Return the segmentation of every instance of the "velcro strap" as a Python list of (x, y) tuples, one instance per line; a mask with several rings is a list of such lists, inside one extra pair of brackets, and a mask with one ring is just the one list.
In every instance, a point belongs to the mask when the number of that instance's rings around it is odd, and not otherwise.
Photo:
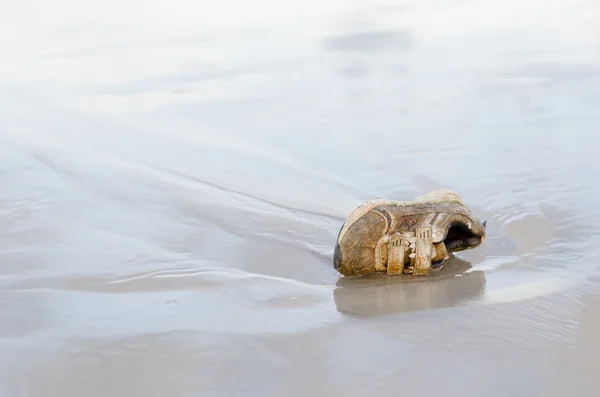
[(377, 260), (377, 267), (384, 268), (380, 255), (381, 249), (383, 244), (387, 243), (388, 247), (387, 254), (387, 266), (385, 266), (387, 274), (392, 275), (401, 274), (405, 272), (405, 264), (408, 264), (406, 272), (415, 275), (424, 275), (428, 274), (431, 267), (433, 253), (432, 232), (431, 226), (424, 226), (419, 228), (414, 232), (396, 233), (389, 237), (383, 238), (378, 244), (376, 256), (379, 260)]
[(398, 232), (390, 237), (388, 245), (388, 253), (387, 274), (402, 274), (403, 272), (405, 257), (406, 250), (406, 246), (402, 237)]
[(415, 244), (415, 249), (416, 255), (413, 273), (415, 276), (428, 274), (431, 268), (433, 251), (432, 234), (432, 230), (431, 226), (425, 226), (417, 228), (415, 235), (416, 239)]

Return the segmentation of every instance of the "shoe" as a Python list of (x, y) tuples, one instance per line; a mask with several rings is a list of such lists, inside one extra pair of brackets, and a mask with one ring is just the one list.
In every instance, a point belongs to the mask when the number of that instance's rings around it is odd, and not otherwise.
[(392, 275), (403, 274), (411, 274), (415, 276), (428, 275), (431, 269), (439, 269), (451, 253), (475, 248), (484, 241), (486, 225), (478, 220), (466, 206), (462, 199), (456, 192), (443, 189), (432, 191), (409, 202), (404, 202), (380, 199), (370, 200), (353, 211), (341, 227), (334, 252), (334, 268), (344, 276), (358, 276), (381, 272)]

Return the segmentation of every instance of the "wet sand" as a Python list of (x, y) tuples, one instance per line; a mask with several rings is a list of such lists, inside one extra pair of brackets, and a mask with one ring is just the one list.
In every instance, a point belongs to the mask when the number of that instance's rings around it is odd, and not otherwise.
[[(585, 1), (433, 2), (371, 1), (282, 2), (229, 0), (212, 4), (180, 0), (168, 2), (125, 0), (91, 4), (37, 0), (0, 6), (0, 244), (0, 397), (191, 396), (597, 396), (600, 388), (600, 322), (598, 173), (600, 146), (596, 139), (600, 117), (600, 5)], [(346, 216), (365, 200), (377, 197), (406, 200), (440, 187), (456, 190), (489, 228), (483, 246), (450, 259), (440, 274), (417, 281), (377, 276), (351, 280), (342, 278), (333, 268), (332, 255), (337, 233)]]

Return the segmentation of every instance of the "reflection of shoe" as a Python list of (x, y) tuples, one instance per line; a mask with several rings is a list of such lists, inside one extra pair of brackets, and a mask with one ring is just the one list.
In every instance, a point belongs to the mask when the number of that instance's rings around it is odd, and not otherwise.
[(379, 199), (371, 200), (354, 210), (343, 225), (339, 233), (334, 255), (334, 266), (344, 276), (356, 276), (376, 273), (426, 275), (432, 267), (440, 267), (450, 253), (474, 248), (480, 245), (485, 236), (485, 223), (481, 223), (466, 206), (458, 194), (449, 190), (437, 190), (428, 193), (410, 202), (402, 202)]
[(384, 273), (355, 278), (340, 278), (336, 284), (333, 294), (335, 305), (342, 314), (354, 317), (372, 317), (437, 308), (443, 308), (466, 304), (479, 300), (484, 296), (486, 284), (485, 273), (479, 270), (471, 271), (472, 267), (470, 263), (454, 257), (447, 260), (440, 271), (432, 272), (429, 277), (386, 277)]

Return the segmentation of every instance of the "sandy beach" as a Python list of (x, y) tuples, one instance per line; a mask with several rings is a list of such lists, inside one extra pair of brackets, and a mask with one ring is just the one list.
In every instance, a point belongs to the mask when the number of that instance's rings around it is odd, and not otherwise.
[[(0, 397), (44, 397), (439, 396), (596, 397), (600, 392), (600, 272), (600, 219), (598, 173), (600, 162), (600, 3), (588, 1), (461, 1), (339, 0), (292, 2), (227, 0), (220, 2), (113, 0), (101, 2), (36, 0), (0, 4), (0, 327)], [(438, 275), (412, 280), (380, 276), (346, 279), (333, 268), (332, 257), (338, 230), (351, 211), (370, 198), (409, 200), (438, 187), (456, 190), (487, 227), (487, 238), (479, 248), (453, 256)]]

